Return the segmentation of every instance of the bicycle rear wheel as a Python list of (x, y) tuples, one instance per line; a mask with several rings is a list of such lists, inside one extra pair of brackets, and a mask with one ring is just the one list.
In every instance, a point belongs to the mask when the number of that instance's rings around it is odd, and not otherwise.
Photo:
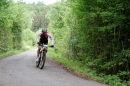
[(45, 63), (46, 57), (46, 52), (44, 51), (42, 52), (41, 53), (41, 58), (39, 66), (41, 70), (42, 69), (43, 69)]

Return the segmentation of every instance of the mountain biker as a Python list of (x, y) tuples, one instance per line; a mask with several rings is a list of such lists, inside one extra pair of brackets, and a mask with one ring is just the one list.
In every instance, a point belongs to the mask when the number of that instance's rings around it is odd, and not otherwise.
[[(39, 57), (41, 46), (41, 44), (45, 44), (48, 45), (48, 37), (51, 39), (52, 43), (50, 44), (53, 44), (49, 47), (54, 47), (54, 38), (48, 33), (46, 28), (43, 28), (41, 32), (40, 32), (36, 38), (36, 41), (38, 45), (37, 56), (36, 62), (37, 61), (39, 61)], [(47, 51), (47, 50), (46, 49), (46, 51)]]

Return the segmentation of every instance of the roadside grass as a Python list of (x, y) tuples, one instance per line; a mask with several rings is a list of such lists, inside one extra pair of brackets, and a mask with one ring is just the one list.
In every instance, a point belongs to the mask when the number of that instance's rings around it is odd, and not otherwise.
[(53, 49), (49, 49), (47, 55), (48, 56), (53, 59), (53, 60), (58, 62), (59, 63), (64, 67), (67, 67), (65, 68), (69, 71), (74, 71), (72, 72), (78, 75), (83, 78), (94, 80), (97, 80), (98, 76), (97, 78), (96, 75), (95, 71), (89, 68), (88, 68), (81, 63), (81, 62), (68, 59), (64, 57), (58, 53), (58, 54), (53, 52), (55, 51)]
[(97, 75), (96, 70), (97, 69), (93, 69), (89, 68), (81, 63), (81, 62), (73, 60), (68, 59), (59, 53), (54, 53), (54, 49), (49, 49), (47, 55), (48, 56), (53, 59), (53, 60), (57, 62), (67, 69), (67, 70), (72, 72), (77, 75), (85, 79), (88, 79), (96, 81), (101, 83), (108, 84), (110, 86), (130, 86), (130, 81), (126, 82), (125, 81), (121, 81), (119, 77), (117, 76), (119, 75), (106, 75), (102, 73), (98, 73)]

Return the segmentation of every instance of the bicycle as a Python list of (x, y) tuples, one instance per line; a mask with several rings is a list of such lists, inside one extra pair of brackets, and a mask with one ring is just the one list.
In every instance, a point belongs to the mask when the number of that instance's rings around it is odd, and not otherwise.
[(46, 59), (46, 50), (48, 47), (52, 47), (44, 44), (41, 45), (42, 48), (40, 50), (39, 61), (36, 62), (36, 67), (40, 67), (38, 68), (43, 69)]

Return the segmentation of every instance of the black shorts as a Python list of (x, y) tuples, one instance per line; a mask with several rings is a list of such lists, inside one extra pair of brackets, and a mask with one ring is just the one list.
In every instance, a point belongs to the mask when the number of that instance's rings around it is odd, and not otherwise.
[(42, 44), (48, 45), (48, 42), (44, 42), (44, 44), (43, 42), (39, 42), (38, 45), (41, 46)]

